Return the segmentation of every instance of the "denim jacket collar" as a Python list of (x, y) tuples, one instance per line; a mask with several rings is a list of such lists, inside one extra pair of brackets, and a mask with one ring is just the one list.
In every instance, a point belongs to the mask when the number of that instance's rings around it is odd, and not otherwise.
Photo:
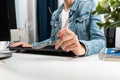
[[(80, 1), (84, 1), (86, 0), (75, 0), (71, 8), (70, 7), (70, 11), (76, 11), (79, 5), (79, 3)], [(58, 9), (55, 15), (54, 15), (56, 18), (59, 17), (59, 16), (63, 9), (64, 5), (63, 3)]]
[(71, 8), (69, 9), (72, 11), (76, 11), (79, 4), (79, 0), (75, 0)]

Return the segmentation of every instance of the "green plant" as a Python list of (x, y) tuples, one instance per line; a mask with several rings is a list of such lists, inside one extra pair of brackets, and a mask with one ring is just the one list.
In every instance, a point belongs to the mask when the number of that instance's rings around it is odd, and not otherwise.
[(120, 27), (120, 0), (101, 0), (103, 1), (99, 2), (97, 8), (96, 6), (96, 10), (91, 13), (94, 14), (104, 14), (105, 21), (104, 22), (100, 22), (96, 23), (100, 26), (100, 28), (104, 27), (107, 28), (116, 27)]

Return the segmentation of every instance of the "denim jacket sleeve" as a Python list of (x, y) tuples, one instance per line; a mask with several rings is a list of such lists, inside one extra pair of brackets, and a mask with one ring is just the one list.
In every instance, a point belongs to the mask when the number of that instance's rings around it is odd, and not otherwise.
[[(105, 48), (106, 46), (106, 39), (104, 35), (104, 29), (100, 29), (98, 25), (97, 26), (97, 22), (101, 22), (103, 20), (103, 16), (101, 15), (91, 15), (90, 20), (90, 40), (88, 41), (84, 40), (80, 40), (80, 43), (84, 44), (84, 45), (86, 49), (86, 56), (87, 56), (98, 53), (103, 49), (101, 48)], [(93, 9), (92, 7), (92, 11), (95, 10), (96, 6), (96, 3), (92, 5)]]

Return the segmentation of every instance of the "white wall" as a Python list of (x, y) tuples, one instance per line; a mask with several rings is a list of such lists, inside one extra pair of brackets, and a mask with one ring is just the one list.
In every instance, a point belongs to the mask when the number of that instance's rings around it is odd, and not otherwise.
[[(28, 39), (29, 39), (28, 34), (27, 35), (26, 28), (27, 26), (26, 26), (26, 23), (27, 23), (27, 18), (28, 18), (28, 12), (27, 12), (27, 0), (15, 0), (15, 6), (16, 6), (17, 27), (18, 29), (17, 30), (11, 30), (11, 38), (12, 40), (11, 41), (23, 41), (23, 42), (27, 42), (28, 44), (29, 40)], [(15, 36), (14, 34), (16, 34)], [(17, 35), (18, 37), (16, 37)], [(16, 32), (16, 33), (15, 32)], [(18, 34), (17, 34), (18, 33)], [(18, 39), (17, 38), (18, 38)]]
[(37, 34), (36, 36), (37, 32), (36, 27), (37, 23), (36, 18), (36, 0), (27, 0), (27, 7), (28, 11), (27, 9), (28, 13), (28, 28), (30, 40), (30, 43), (33, 43), (37, 41)]
[(120, 48), (120, 28), (117, 28), (116, 31), (116, 47)]
[(27, 10), (27, 0), (15, 0), (16, 11), (17, 19), (17, 27), (20, 28), (24, 28), (26, 20), (27, 20), (27, 13), (28, 15)]
[[(29, 43), (29, 42), (32, 43), (36, 42), (36, 0), (15, 0), (16, 10), (17, 19), (17, 23), (18, 33), (20, 34), (16, 34), (16, 36), (12, 35), (12, 40), (18, 40), (23, 41)], [(18, 35), (19, 37), (19, 39), (15, 39), (15, 37)], [(15, 34), (13, 33), (17, 31), (13, 31), (12, 34)]]

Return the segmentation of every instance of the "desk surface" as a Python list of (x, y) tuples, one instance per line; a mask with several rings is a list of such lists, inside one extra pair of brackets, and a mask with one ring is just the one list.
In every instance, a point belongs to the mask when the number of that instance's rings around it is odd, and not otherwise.
[(93, 55), (88, 57), (78, 58), (59, 57), (51, 56), (36, 55), (22, 54), (14, 53), (12, 58), (10, 58), (6, 60), (4, 60), (4, 64), (0, 65), (0, 79), (3, 80), (120, 80), (120, 63), (118, 62), (111, 62), (99, 60), (98, 55)]

